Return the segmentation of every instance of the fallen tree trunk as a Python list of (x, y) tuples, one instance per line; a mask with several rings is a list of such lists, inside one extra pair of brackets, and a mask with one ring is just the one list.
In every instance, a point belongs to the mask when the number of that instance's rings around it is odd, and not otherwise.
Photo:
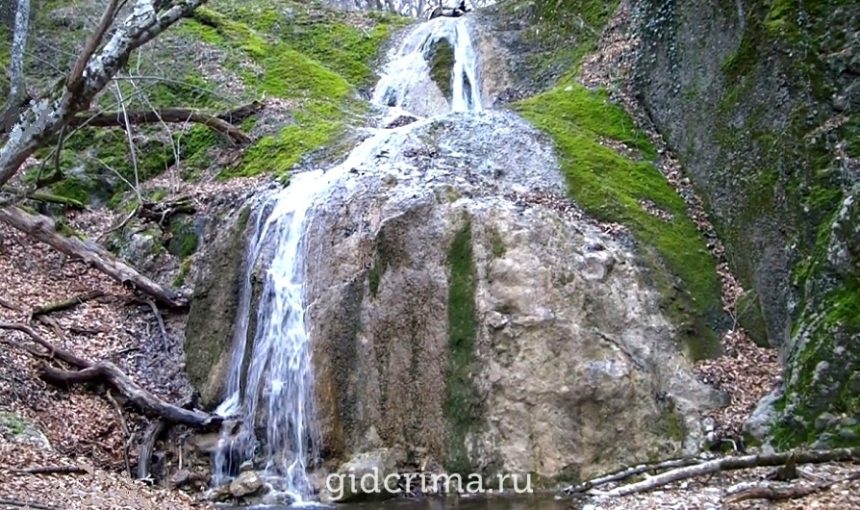
[(591, 494), (610, 497), (618, 497), (651, 490), (678, 481), (723, 471), (743, 469), (755, 467), (777, 466), (792, 462), (799, 464), (819, 463), (835, 461), (847, 461), (860, 459), (860, 448), (841, 448), (832, 450), (810, 451), (795, 451), (780, 453), (726, 457), (668, 471), (642, 481), (622, 486), (605, 492), (591, 490)]
[(94, 127), (124, 127), (126, 123), (126, 116), (130, 124), (176, 123), (195, 123), (204, 125), (223, 135), (232, 143), (238, 145), (245, 145), (250, 143), (250, 138), (232, 124), (218, 117), (203, 113), (197, 110), (181, 108), (165, 108), (167, 109), (140, 111), (119, 112), (109, 112), (93, 115), (84, 114), (73, 117), (69, 126), (76, 127), (83, 125)]
[(255, 100), (248, 104), (222, 114), (218, 115), (218, 118), (231, 124), (236, 125), (242, 122), (246, 119), (254, 115), (263, 109), (264, 106), (262, 102)]
[(185, 308), (188, 304), (187, 299), (175, 290), (161, 285), (141, 274), (100, 246), (92, 242), (63, 236), (57, 232), (53, 220), (44, 216), (30, 214), (15, 206), (0, 208), (0, 220), (32, 237), (53, 247), (64, 254), (79, 258), (124, 285), (153, 297), (157, 301), (171, 308)]
[(221, 417), (200, 411), (184, 409), (164, 401), (138, 385), (112, 363), (107, 361), (101, 361), (89, 367), (76, 371), (67, 371), (44, 365), (40, 370), (40, 378), (52, 384), (59, 385), (68, 385), (93, 382), (105, 382), (114, 387), (124, 395), (133, 405), (146, 414), (162, 418), (172, 423), (181, 424), (197, 428), (205, 428), (218, 425), (222, 421)]
[(693, 465), (702, 463), (704, 459), (692, 457), (687, 457), (656, 462), (639, 464), (588, 480), (584, 482), (565, 488), (563, 492), (570, 494), (584, 493), (596, 487), (608, 484), (614, 482), (622, 481), (640, 474)]
[(757, 499), (765, 499), (775, 501), (797, 499), (828, 490), (833, 486), (837, 484), (860, 479), (860, 470), (846, 477), (840, 479), (812, 484), (805, 486), (797, 486), (781, 487), (770, 485), (750, 487), (739, 491), (726, 498), (726, 503), (735, 503), (746, 500)]

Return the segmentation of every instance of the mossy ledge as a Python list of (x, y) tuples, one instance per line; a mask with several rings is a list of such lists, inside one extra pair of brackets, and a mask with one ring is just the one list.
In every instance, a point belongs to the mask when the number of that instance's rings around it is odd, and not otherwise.
[[(664, 308), (679, 327), (688, 352), (695, 360), (716, 355), (720, 352), (719, 338), (713, 329), (722, 319), (720, 288), (715, 261), (706, 248), (704, 239), (687, 215), (685, 203), (655, 166), (656, 151), (622, 108), (610, 102), (605, 92), (589, 90), (579, 84), (567, 84), (516, 104), (513, 108), (554, 140), (571, 197), (591, 215), (600, 220), (620, 223), (631, 229), (638, 241), (647, 247), (644, 259), (652, 268), (653, 279), (661, 288), (665, 301)], [(622, 143), (635, 150), (638, 156), (625, 156), (600, 142), (607, 139)], [(645, 208), (646, 203), (668, 214), (659, 218)], [(665, 267), (675, 278), (661, 277)], [(647, 255), (653, 249), (655, 256)]]
[[(192, 19), (182, 25), (186, 34), (234, 53), (227, 65), (234, 68), (246, 87), (260, 95), (279, 98), (291, 104), (291, 121), (276, 134), (262, 137), (246, 151), (241, 163), (222, 172), (221, 177), (249, 176), (270, 172), (282, 178), (308, 155), (333, 142), (345, 129), (347, 119), (364, 114), (364, 104), (356, 97), (356, 90), (369, 85), (373, 78), (372, 64), (378, 57), (379, 50), (393, 28), (404, 23), (402, 18), (378, 14), (364, 15), (373, 27), (366, 31), (350, 23), (345, 13), (317, 5), (290, 1), (278, 2), (283, 8), (227, 1), (218, 5), (219, 10), (199, 8)], [(249, 59), (253, 66), (240, 65)]]
[(449, 471), (459, 473), (469, 473), (472, 467), (466, 443), (469, 434), (482, 414), (481, 409), (481, 401), (471, 380), (478, 324), (475, 296), (477, 280), (476, 275), (476, 267), (473, 255), (471, 222), (467, 219), (463, 226), (456, 232), (449, 248), (447, 260), (450, 272), (448, 299), (448, 329), (449, 365), (446, 386), (445, 415), (448, 421), (448, 449), (446, 457), (446, 467)]

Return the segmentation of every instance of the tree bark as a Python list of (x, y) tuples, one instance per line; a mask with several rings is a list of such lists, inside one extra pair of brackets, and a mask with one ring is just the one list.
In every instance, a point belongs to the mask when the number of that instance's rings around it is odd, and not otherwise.
[(0, 220), (38, 240), (47, 244), (68, 255), (79, 258), (126, 286), (151, 296), (159, 302), (171, 308), (185, 308), (188, 304), (187, 298), (171, 288), (165, 287), (144, 276), (100, 246), (93, 242), (63, 236), (57, 232), (53, 220), (42, 215), (32, 215), (14, 206), (0, 208)]
[[(207, 0), (172, 0), (156, 2), (152, 0), (135, 0), (129, 16), (111, 34), (100, 50), (95, 51), (87, 61), (79, 80), (72, 74), (57, 85), (53, 91), (24, 110), (20, 119), (10, 131), (7, 142), (0, 148), (0, 186), (4, 185), (15, 174), (26, 159), (70, 122), (76, 114), (87, 109), (93, 99), (125, 65), (132, 52), (155, 37), (203, 4)], [(74, 81), (74, 87), (66, 86), (67, 81)]]
[[(223, 135), (232, 143), (236, 145), (247, 145), (251, 139), (235, 126), (224, 120), (192, 109), (176, 108), (167, 108), (167, 109), (143, 111), (132, 111), (126, 112), (129, 124), (176, 123), (183, 123), (187, 122), (202, 124)], [(75, 127), (85, 124), (94, 127), (106, 127), (125, 126), (125, 117), (123, 112), (108, 112), (92, 116), (84, 114), (75, 116), (70, 122), (70, 126)]]
[(165, 419), (169, 422), (200, 428), (212, 427), (220, 424), (223, 418), (200, 411), (186, 409), (167, 403), (135, 383), (130, 378), (111, 362), (101, 361), (90, 367), (75, 371), (67, 371), (45, 365), (40, 370), (40, 377), (47, 382), (57, 385), (68, 385), (93, 382), (105, 382), (116, 388), (136, 407), (145, 414)]
[(0, 118), (0, 132), (7, 132), (16, 121), (22, 106), (22, 101), (26, 93), (26, 86), (24, 72), (24, 58), (29, 31), (30, 9), (30, 0), (18, 0), (15, 18), (15, 24), (11, 52), (9, 92), (4, 109)]
[(167, 424), (163, 419), (158, 419), (149, 425), (145, 433), (140, 447), (137, 470), (137, 479), (142, 480), (150, 479), (150, 464), (155, 445), (159, 437), (167, 428)]
[(671, 470), (639, 482), (622, 486), (605, 492), (591, 491), (596, 495), (612, 497), (618, 497), (651, 490), (678, 481), (723, 471), (768, 466), (777, 466), (792, 462), (798, 464), (819, 463), (835, 461), (847, 461), (860, 459), (860, 448), (839, 448), (841, 449), (806, 451), (794, 451), (775, 454), (764, 454), (728, 457), (708, 461), (695, 465)]

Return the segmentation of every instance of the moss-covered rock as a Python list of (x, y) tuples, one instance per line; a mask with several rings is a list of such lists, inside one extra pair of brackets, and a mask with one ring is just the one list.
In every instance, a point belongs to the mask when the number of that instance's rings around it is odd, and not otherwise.
[[(654, 247), (655, 257), (644, 257), (653, 268), (653, 275), (664, 291), (665, 307), (675, 318), (690, 354), (696, 358), (712, 356), (720, 352), (719, 339), (715, 331), (725, 323), (714, 259), (707, 250), (704, 238), (687, 215), (684, 201), (669, 184), (654, 164), (656, 153), (648, 140), (619, 106), (611, 104), (603, 91), (594, 92), (576, 84), (570, 83), (516, 104), (516, 110), (552, 137), (558, 150), (571, 197), (591, 215), (602, 220), (620, 223), (630, 228), (643, 245)], [(601, 142), (606, 139), (614, 140), (634, 149), (634, 156), (623, 155)], [(653, 215), (654, 207), (669, 215)]]
[(206, 407), (213, 407), (221, 401), (226, 380), (233, 328), (239, 303), (239, 290), (242, 286), (245, 231), (251, 211), (246, 208), (240, 212), (228, 235), (212, 248), (207, 258), (207, 267), (203, 268), (202, 276), (195, 287), (193, 300), (186, 327), (186, 334), (184, 346), (186, 355), (186, 370), (191, 381), (201, 394), (201, 404)]
[(466, 475), (471, 469), (472, 463), (466, 445), (468, 435), (474, 432), (482, 414), (482, 401), (472, 379), (474, 369), (476, 341), (479, 325), (476, 307), (476, 294), (477, 279), (472, 244), (472, 234), (471, 221), (467, 218), (464, 224), (456, 233), (449, 248), (447, 260), (450, 272), (448, 291), (448, 335), (449, 365), (447, 373), (445, 414), (448, 419), (448, 445), (446, 469)]
[(860, 5), (849, 1), (797, 2), (788, 0), (744, 2), (742, 8), (702, 1), (678, 2), (642, 0), (639, 33), (643, 44), (637, 65), (636, 87), (657, 126), (679, 155), (696, 187), (702, 194), (727, 249), (727, 260), (750, 294), (739, 303), (738, 316), (741, 323), (782, 351), (787, 374), (783, 398), (775, 404), (778, 417), (774, 442), (783, 447), (816, 440), (846, 443), (851, 420), (860, 412), (855, 391), (850, 384), (860, 359), (856, 347), (859, 337), (856, 327), (857, 301), (857, 253), (842, 232), (856, 232), (856, 221), (847, 214), (837, 221), (856, 179), (845, 173), (845, 147), (856, 147), (859, 102), (853, 97), (860, 84), (848, 56), (860, 53), (860, 42), (853, 35), (860, 20)]
[(454, 50), (448, 39), (440, 39), (433, 44), (427, 51), (426, 58), (429, 64), (431, 77), (446, 98), (450, 98), (452, 93), (452, 76), (454, 65)]

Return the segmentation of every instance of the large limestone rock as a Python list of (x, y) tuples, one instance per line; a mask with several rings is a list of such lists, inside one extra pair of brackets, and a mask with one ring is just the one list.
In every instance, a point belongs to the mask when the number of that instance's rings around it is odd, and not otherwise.
[(318, 409), (326, 457), (343, 459), (381, 447), (403, 446), (411, 458), (426, 456), (443, 459), (446, 469), (536, 473), (542, 477), (583, 478), (625, 462), (690, 451), (700, 440), (699, 412), (715, 404), (715, 395), (695, 379), (690, 363), (681, 354), (675, 327), (664, 315), (651, 276), (638, 261), (635, 242), (626, 234), (605, 234), (606, 228), (586, 218), (564, 196), (565, 187), (546, 139), (510, 113), (488, 112), (479, 117), (461, 116), (406, 126), (374, 150), (363, 164), (356, 165), (313, 216), (308, 233), (308, 315), (314, 347)]

